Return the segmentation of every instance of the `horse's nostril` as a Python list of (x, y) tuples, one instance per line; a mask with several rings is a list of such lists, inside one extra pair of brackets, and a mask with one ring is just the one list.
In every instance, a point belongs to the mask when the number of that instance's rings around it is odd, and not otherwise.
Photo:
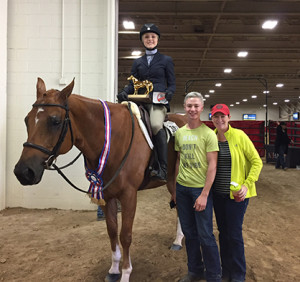
[(35, 175), (33, 171), (34, 170), (32, 170), (29, 168), (28, 167), (24, 173), (24, 175), (26, 175), (28, 180), (33, 181), (35, 179)]
[(14, 172), (17, 178), (23, 186), (24, 185), (30, 185), (35, 184), (35, 174), (33, 170), (27, 167), (25, 167), (21, 168), (16, 166)]

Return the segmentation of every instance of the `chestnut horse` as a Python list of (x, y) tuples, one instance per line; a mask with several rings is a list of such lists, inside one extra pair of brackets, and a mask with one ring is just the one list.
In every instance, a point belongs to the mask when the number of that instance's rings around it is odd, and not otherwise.
[[(95, 170), (98, 166), (100, 155), (105, 142), (105, 134), (104, 105), (98, 100), (87, 98), (79, 95), (71, 94), (74, 86), (74, 80), (62, 90), (47, 90), (44, 81), (38, 77), (37, 86), (37, 99), (32, 108), (25, 119), (28, 135), (20, 158), (14, 169), (14, 173), (22, 185), (33, 185), (40, 182), (45, 168), (49, 166), (58, 155), (67, 153), (74, 145), (83, 153), (87, 169)], [(111, 129), (110, 152), (102, 176), (104, 184), (110, 181), (119, 169), (126, 153), (127, 159), (112, 183), (102, 192), (106, 205), (102, 207), (106, 216), (106, 223), (112, 251), (112, 264), (106, 279), (110, 281), (116, 281), (121, 278), (121, 282), (128, 282), (132, 269), (129, 250), (132, 239), (132, 228), (136, 209), (138, 189), (159, 187), (164, 183), (144, 180), (152, 152), (139, 126), (136, 118), (131, 116), (127, 106), (114, 103), (106, 103), (110, 111)], [(174, 142), (171, 138), (169, 143), (168, 176), (167, 187), (173, 198), (175, 197), (175, 173), (176, 153), (174, 149)], [(118, 236), (117, 207), (116, 198), (120, 201), (122, 208), (122, 224), (120, 232), (120, 240), (123, 250), (122, 276), (120, 275), (119, 266), (121, 255)], [(169, 120), (173, 121), (180, 127), (186, 123), (184, 116), (169, 114)]]

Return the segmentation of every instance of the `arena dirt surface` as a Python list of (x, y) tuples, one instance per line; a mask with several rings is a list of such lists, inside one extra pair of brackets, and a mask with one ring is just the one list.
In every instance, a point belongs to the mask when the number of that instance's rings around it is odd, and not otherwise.
[[(49, 209), (41, 210), (18, 208), (9, 208), (0, 212), (0, 281), (103, 281), (110, 267), (111, 255), (105, 222), (96, 222), (96, 211), (78, 211)], [(247, 264), (247, 281), (276, 281), (285, 282), (300, 281), (300, 183), (300, 171), (295, 169), (284, 170), (275, 170), (273, 165), (265, 163), (258, 185), (258, 192), (259, 196), (251, 200), (246, 214), (244, 226), (244, 234)], [(176, 281), (187, 272), (185, 248), (180, 251), (168, 250), (175, 236), (176, 212), (168, 207), (169, 196), (165, 186), (150, 190), (138, 192), (138, 207), (133, 232), (133, 240), (131, 251), (133, 270), (131, 277), (132, 282), (154, 281), (161, 282)]]

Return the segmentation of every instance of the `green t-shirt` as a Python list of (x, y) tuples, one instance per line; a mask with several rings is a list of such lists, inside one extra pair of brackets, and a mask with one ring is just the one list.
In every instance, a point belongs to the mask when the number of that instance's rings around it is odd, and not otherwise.
[(203, 123), (198, 128), (192, 129), (188, 129), (186, 125), (180, 128), (176, 131), (175, 140), (175, 150), (180, 152), (180, 160), (179, 171), (176, 179), (178, 183), (184, 186), (191, 187), (204, 187), (206, 178), (207, 168), (208, 168), (207, 155), (206, 157), (207, 152), (219, 151), (218, 142), (216, 134), (208, 127)]

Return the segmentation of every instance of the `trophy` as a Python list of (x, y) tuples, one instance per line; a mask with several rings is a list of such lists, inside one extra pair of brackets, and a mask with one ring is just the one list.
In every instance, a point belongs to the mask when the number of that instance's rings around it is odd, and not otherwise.
[[(128, 80), (132, 80), (134, 88), (134, 93), (128, 95), (129, 100), (134, 101), (132, 102), (137, 102), (152, 103), (149, 93), (153, 90), (153, 84), (152, 82), (147, 80), (141, 81), (140, 81), (132, 75), (126, 79)], [(143, 94), (139, 94), (138, 92), (140, 88), (145, 88), (145, 92)]]

